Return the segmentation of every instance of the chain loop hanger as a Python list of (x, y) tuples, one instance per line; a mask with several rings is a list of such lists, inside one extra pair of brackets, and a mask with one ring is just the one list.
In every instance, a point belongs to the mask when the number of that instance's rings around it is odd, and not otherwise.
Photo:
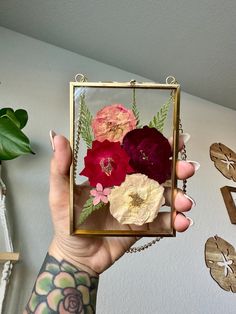
[[(161, 237), (156, 237), (155, 239), (141, 246), (136, 247), (132, 247), (125, 252), (128, 253), (134, 253), (141, 252), (146, 249), (147, 249), (158, 242), (162, 239), (164, 239)], [(168, 76), (166, 79), (166, 84), (178, 84), (178, 83), (174, 76)], [(183, 147), (181, 151), (180, 152), (180, 159), (185, 161), (187, 158), (186, 148), (184, 144)], [(187, 185), (187, 179), (183, 180), (183, 184), (182, 189), (184, 193), (186, 193)], [(179, 121), (179, 130), (182, 135), (183, 133), (183, 128), (182, 123), (180, 118)], [(171, 91), (171, 97), (172, 103), (174, 100), (173, 91)], [(133, 80), (129, 82), (135, 83), (135, 80)]]
[(84, 74), (80, 73), (79, 73), (75, 75), (75, 81), (78, 82), (87, 82), (87, 78)]

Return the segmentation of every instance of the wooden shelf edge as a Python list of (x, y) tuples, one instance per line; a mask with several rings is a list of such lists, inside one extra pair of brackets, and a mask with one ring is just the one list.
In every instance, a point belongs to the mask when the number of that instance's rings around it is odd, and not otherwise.
[(19, 256), (20, 254), (19, 253), (11, 252), (0, 252), (0, 263), (8, 261), (16, 262), (19, 260)]

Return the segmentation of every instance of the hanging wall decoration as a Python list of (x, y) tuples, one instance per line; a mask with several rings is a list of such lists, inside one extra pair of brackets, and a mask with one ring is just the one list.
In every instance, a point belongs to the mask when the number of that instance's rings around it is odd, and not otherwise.
[[(174, 236), (173, 220), (175, 213), (173, 202), (174, 196), (177, 191), (177, 181), (175, 167), (178, 156), (178, 143), (180, 118), (179, 114), (180, 100), (180, 85), (174, 81), (165, 84), (149, 83), (139, 83), (133, 80), (125, 83), (111, 82), (90, 82), (82, 75), (77, 75), (81, 80), (70, 83), (71, 123), (71, 145), (73, 149), (73, 163), (71, 169), (70, 185), (71, 189), (70, 206), (70, 228), (71, 234), (109, 236)], [(170, 186), (172, 198), (171, 207), (163, 206), (165, 202), (164, 191), (165, 186)], [(159, 223), (164, 215), (167, 216), (169, 223), (164, 227)], [(168, 141), (169, 137), (173, 138), (172, 147)], [(87, 192), (81, 194), (82, 190)]]
[(216, 236), (210, 238), (206, 241), (205, 248), (205, 258), (206, 266), (210, 269), (210, 273), (212, 277), (218, 284), (221, 288), (227, 291), (232, 291), (234, 294), (236, 291), (236, 253), (234, 247), (229, 243), (216, 235)]
[(2, 169), (4, 161), (13, 159), (25, 154), (33, 153), (28, 137), (24, 134), (22, 130), (28, 122), (28, 113), (23, 109), (14, 110), (11, 108), (1, 108), (0, 111), (0, 237), (0, 262), (3, 266), (0, 278), (0, 314), (3, 313), (4, 300), (7, 292), (7, 286), (11, 276), (13, 265), (19, 258), (19, 253), (15, 253), (14, 250), (11, 235), (9, 224), (7, 207), (6, 206), (6, 199), (7, 189), (2, 177)]
[(236, 181), (236, 153), (222, 143), (215, 143), (210, 146), (210, 155), (211, 159), (214, 163), (215, 167), (228, 179), (231, 180)]

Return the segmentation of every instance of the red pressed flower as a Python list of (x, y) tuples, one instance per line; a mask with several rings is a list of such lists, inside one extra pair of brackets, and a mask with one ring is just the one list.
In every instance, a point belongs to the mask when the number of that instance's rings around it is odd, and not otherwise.
[(156, 180), (160, 184), (164, 182), (171, 177), (171, 162), (170, 157), (172, 156), (171, 151), (170, 145), (168, 141), (157, 129), (145, 126), (140, 129), (136, 129), (131, 131), (126, 134), (123, 140), (123, 147), (130, 157), (130, 164), (135, 171), (139, 173), (146, 174), (150, 178)]
[(96, 187), (97, 183), (101, 183), (104, 187), (119, 186), (125, 179), (127, 173), (133, 172), (133, 170), (129, 164), (129, 160), (130, 158), (125, 151), (121, 146), (119, 142), (111, 142), (107, 140), (101, 142), (95, 140), (92, 144), (92, 148), (87, 150), (87, 155), (84, 159), (85, 167), (80, 174), (85, 176), (89, 178), (90, 185)]

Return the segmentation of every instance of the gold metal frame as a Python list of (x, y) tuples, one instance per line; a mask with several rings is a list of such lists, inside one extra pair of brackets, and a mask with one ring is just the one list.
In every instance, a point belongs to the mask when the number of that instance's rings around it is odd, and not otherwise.
[[(180, 114), (180, 85), (176, 83), (172, 84), (163, 84), (144, 82), (140, 83), (135, 81), (125, 82), (92, 82), (83, 81), (79, 82), (70, 82), (70, 142), (73, 151), (75, 141), (74, 134), (74, 123), (75, 113), (74, 111), (75, 107), (74, 90), (79, 87), (98, 88), (111, 88), (144, 89), (153, 89), (168, 90), (172, 91), (173, 103), (173, 158), (172, 156), (173, 164), (173, 170), (176, 169), (176, 164), (178, 157), (179, 128)], [(80, 230), (75, 228), (74, 202), (73, 198), (74, 186), (74, 162), (72, 161), (70, 172), (70, 202), (69, 215), (70, 219), (69, 228), (70, 235), (89, 236), (146, 236), (174, 237), (176, 233), (173, 227), (173, 222), (176, 215), (176, 211), (172, 200), (171, 210), (168, 214), (170, 215), (170, 227), (166, 228), (162, 227), (155, 232), (147, 230), (137, 231), (139, 230)], [(173, 201), (177, 192), (177, 183), (176, 170), (172, 171), (171, 183), (172, 195), (172, 199)], [(157, 215), (161, 219), (164, 212), (162, 212)]]

